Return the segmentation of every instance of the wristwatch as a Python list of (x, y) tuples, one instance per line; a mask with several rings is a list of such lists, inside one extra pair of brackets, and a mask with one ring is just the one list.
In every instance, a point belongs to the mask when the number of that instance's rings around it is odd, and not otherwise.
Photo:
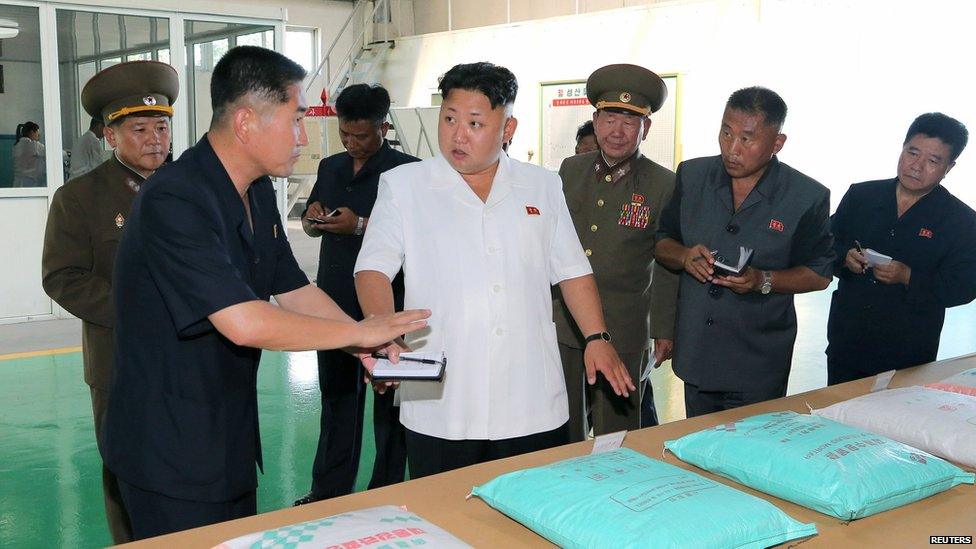
[(354, 235), (358, 236), (362, 236), (364, 232), (364, 219), (361, 215), (358, 218), (356, 227), (354, 231)]
[(762, 282), (759, 289), (761, 294), (766, 295), (772, 292), (772, 276), (770, 271), (763, 270), (761, 273), (762, 278)]
[(585, 342), (587, 343), (598, 340), (602, 340), (607, 342), (611, 342), (612, 338), (609, 332), (603, 331), (601, 332), (595, 333), (586, 337)]

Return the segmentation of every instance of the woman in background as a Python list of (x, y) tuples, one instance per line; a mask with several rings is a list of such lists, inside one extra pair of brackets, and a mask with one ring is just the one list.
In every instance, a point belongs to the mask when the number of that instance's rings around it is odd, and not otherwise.
[(18, 125), (16, 132), (16, 142), (13, 148), (13, 164), (14, 170), (13, 187), (37, 187), (44, 186), (46, 179), (45, 156), (45, 147), (40, 141), (40, 126), (34, 122), (28, 121), (23, 124)]

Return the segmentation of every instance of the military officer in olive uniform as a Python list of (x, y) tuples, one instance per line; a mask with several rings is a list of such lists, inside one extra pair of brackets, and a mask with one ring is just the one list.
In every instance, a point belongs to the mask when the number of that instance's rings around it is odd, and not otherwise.
[(654, 365), (669, 359), (673, 342), (678, 276), (654, 262), (654, 240), (659, 214), (672, 195), (676, 174), (643, 156), (638, 149), (650, 129), (650, 113), (659, 110), (667, 97), (667, 87), (658, 75), (638, 65), (616, 64), (597, 69), (587, 80), (587, 97), (596, 110), (593, 119), (599, 150), (566, 158), (559, 171), (568, 205), (578, 235), (593, 268), (609, 332), (594, 334), (581, 333), (557, 290), (554, 294), (554, 314), (569, 398), (571, 441), (583, 440), (586, 435), (586, 403), (590, 405), (595, 435), (657, 424), (649, 379), (627, 398), (618, 396), (607, 386), (584, 387), (583, 351), (589, 342), (601, 338), (612, 341), (633, 379), (639, 379), (647, 366), (650, 341), (654, 337)]
[[(54, 194), (46, 228), (42, 260), (43, 288), (61, 307), (83, 320), (84, 380), (90, 387), (97, 440), (101, 443), (101, 426), (108, 401), (113, 359), (113, 311), (111, 299), (112, 275), (116, 250), (132, 202), (143, 181), (164, 162), (170, 147), (170, 120), (179, 85), (176, 71), (168, 64), (151, 61), (135, 61), (110, 67), (93, 76), (82, 90), (82, 104), (88, 115), (106, 121), (105, 135), (115, 154), (93, 170), (68, 182)], [(102, 476), (106, 513), (113, 541), (118, 544), (132, 540), (132, 533), (114, 475), (103, 466)]]

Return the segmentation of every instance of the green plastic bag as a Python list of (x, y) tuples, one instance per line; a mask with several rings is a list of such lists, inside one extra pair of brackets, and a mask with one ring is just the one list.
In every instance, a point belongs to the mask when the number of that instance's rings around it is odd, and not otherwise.
[(665, 447), (682, 460), (755, 489), (844, 520), (858, 519), (914, 502), (964, 483), (973, 484), (974, 475), (930, 454), (874, 433), (840, 424), (825, 418), (786, 411), (754, 416), (694, 433), (665, 443)]
[(507, 473), (473, 489), (473, 493), (495, 508), (561, 547), (575, 548), (634, 547), (717, 547), (763, 548), (817, 533), (815, 525), (798, 523), (766, 501), (678, 467), (651, 458), (629, 449), (622, 449), (565, 460), (545, 466)]

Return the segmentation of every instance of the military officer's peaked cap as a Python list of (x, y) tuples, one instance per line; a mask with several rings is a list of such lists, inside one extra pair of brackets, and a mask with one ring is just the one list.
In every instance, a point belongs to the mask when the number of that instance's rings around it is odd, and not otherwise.
[(111, 66), (99, 72), (88, 81), (82, 91), (81, 98), (83, 107), (88, 114), (109, 124), (129, 115), (151, 116), (164, 115), (173, 116), (173, 105), (178, 95), (179, 83), (176, 70), (168, 64), (155, 61), (132, 61)]
[(633, 112), (645, 116), (660, 109), (667, 96), (667, 89), (663, 80), (655, 73), (643, 67), (630, 64), (614, 64), (599, 68), (589, 76), (586, 86), (588, 100), (597, 110), (606, 109), (620, 109)]

